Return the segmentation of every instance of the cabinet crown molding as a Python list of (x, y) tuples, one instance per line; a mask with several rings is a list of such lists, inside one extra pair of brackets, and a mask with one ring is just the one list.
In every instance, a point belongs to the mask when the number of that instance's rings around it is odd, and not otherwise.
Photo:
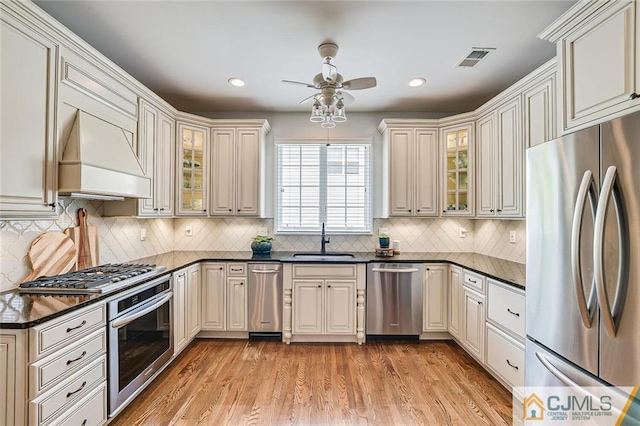
[(578, 27), (584, 24), (588, 19), (592, 18), (603, 11), (618, 5), (631, 3), (636, 0), (610, 0), (606, 1), (600, 0), (580, 0), (546, 28), (538, 34), (538, 38), (555, 43)]

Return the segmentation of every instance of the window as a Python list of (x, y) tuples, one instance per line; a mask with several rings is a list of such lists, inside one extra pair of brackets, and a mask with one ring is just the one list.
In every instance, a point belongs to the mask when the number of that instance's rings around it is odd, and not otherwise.
[(335, 144), (305, 143), (277, 144), (277, 187), (278, 191), (277, 214), (277, 232), (312, 232), (319, 231), (323, 222), (328, 232), (339, 233), (369, 233), (371, 229), (371, 206), (369, 169), (370, 159), (370, 148), (368, 144), (354, 143)]

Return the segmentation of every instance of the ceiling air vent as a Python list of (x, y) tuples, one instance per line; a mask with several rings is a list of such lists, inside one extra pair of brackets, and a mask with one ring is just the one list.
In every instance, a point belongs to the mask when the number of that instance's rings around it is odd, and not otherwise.
[(460, 67), (473, 67), (477, 65), (479, 61), (485, 58), (490, 53), (497, 49), (493, 48), (477, 48), (473, 47), (471, 51), (457, 66)]

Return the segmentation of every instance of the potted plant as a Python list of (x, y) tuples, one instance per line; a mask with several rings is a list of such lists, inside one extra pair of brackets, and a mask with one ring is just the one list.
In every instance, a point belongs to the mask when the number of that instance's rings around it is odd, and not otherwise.
[(390, 244), (390, 237), (386, 234), (379, 234), (379, 244), (380, 248), (389, 248)]
[(269, 255), (271, 251), (272, 247), (272, 243), (273, 237), (266, 236), (262, 236), (258, 235), (253, 238), (251, 245), (252, 250), (254, 255)]

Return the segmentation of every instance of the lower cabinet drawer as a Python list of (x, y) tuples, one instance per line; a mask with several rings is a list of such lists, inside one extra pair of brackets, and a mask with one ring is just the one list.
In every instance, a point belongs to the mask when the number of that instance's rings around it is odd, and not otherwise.
[(107, 420), (107, 384), (105, 382), (94, 390), (51, 423), (53, 425), (67, 426), (67, 425), (90, 426), (96, 426), (103, 425)]
[(107, 373), (107, 367), (106, 356), (102, 356), (54, 388), (29, 403), (30, 407), (30, 423), (37, 425), (47, 424), (54, 418), (60, 415), (69, 407), (77, 402), (94, 388), (102, 383), (106, 383)]
[(518, 335), (523, 338), (525, 337), (525, 297), (524, 292), (517, 290), (509, 290), (490, 280), (488, 282), (488, 308), (487, 315), (489, 319)]
[(525, 361), (524, 346), (491, 325), (487, 323), (487, 357), (486, 361), (487, 365), (511, 386), (524, 386), (524, 373)]
[(106, 330), (103, 328), (93, 333), (70, 346), (68, 350), (62, 351), (53, 356), (45, 358), (37, 362), (30, 365), (30, 395), (33, 399), (46, 390), (89, 363), (99, 355), (106, 353)]

